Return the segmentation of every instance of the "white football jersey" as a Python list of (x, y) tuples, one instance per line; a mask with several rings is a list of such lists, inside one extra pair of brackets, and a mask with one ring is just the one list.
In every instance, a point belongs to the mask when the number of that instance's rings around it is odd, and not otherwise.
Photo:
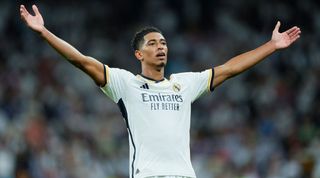
[(212, 88), (211, 84), (213, 79), (213, 69), (209, 69), (202, 72), (192, 72), (172, 74), (169, 80), (155, 81), (141, 75), (134, 75), (126, 70), (106, 67), (106, 72), (107, 84), (101, 88), (106, 95), (118, 104), (124, 119), (126, 123), (129, 136), (130, 154), (130, 178), (143, 178), (151, 176), (159, 176), (172, 175), (192, 177), (196, 177), (191, 163), (190, 154), (190, 128), (191, 106), (192, 102)]

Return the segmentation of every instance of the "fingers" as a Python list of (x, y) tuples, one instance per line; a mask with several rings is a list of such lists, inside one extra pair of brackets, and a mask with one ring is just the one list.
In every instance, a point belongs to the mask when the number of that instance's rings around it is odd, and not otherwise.
[[(24, 16), (30, 15), (30, 14), (27, 9), (26, 9), (24, 5), (20, 5), (20, 12), (21, 16), (26, 17)], [(34, 12), (34, 14), (37, 15), (35, 16), (40, 15), (40, 13), (36, 5), (33, 5), (32, 8)]]
[(20, 13), (22, 17), (27, 17), (25, 16), (29, 15), (29, 13), (25, 7), (24, 5), (20, 5)]
[(298, 39), (299, 37), (300, 39), (300, 35), (298, 35), (294, 37), (291, 41), (292, 43)]
[(300, 28), (299, 28), (295, 26), (296, 27), (293, 27), (285, 32), (289, 37), (292, 44), (294, 42), (299, 38), (300, 38), (301, 31)]
[(301, 30), (299, 29), (301, 28), (299, 28), (295, 26), (291, 28), (284, 32), (289, 35), (294, 33)]
[(35, 14), (36, 15), (40, 15), (40, 13), (36, 5), (33, 5), (32, 8)]
[(278, 32), (281, 24), (280, 21), (277, 21), (277, 23), (274, 29), (274, 31), (277, 31)]
[(299, 35), (300, 35), (301, 31), (300, 28), (296, 27), (292, 27), (292, 28), (288, 30), (285, 32), (290, 38), (294, 38)]
[(290, 44), (294, 43), (296, 40), (300, 38), (300, 35), (297, 35), (291, 38), (290, 39)]

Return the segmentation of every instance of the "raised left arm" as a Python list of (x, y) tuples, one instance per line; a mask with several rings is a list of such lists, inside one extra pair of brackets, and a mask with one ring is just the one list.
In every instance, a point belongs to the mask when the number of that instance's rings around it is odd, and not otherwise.
[(214, 68), (214, 73), (213, 86), (216, 87), (222, 83), (229, 78), (239, 74), (252, 67), (270, 55), (277, 50), (289, 47), (293, 43), (300, 37), (301, 32), (299, 28), (295, 26), (284, 32), (280, 33), (279, 30), (280, 26), (280, 22), (278, 21), (273, 31), (271, 40), (259, 47), (253, 50), (244, 53), (234, 57), (229, 60), (224, 64)]

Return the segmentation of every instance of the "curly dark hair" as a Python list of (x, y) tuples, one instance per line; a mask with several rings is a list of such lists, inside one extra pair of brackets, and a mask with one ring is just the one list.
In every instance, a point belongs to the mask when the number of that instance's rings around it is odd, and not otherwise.
[(155, 27), (149, 26), (151, 27), (145, 27), (140, 30), (136, 32), (131, 42), (131, 46), (133, 50), (133, 51), (138, 50), (139, 50), (144, 41), (144, 36), (152, 32), (157, 32), (161, 34), (163, 33), (158, 29)]

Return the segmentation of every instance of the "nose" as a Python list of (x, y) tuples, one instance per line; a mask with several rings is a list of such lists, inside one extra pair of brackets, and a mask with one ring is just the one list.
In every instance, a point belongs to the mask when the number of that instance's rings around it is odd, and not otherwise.
[(158, 43), (157, 48), (160, 50), (164, 49), (164, 45), (160, 43)]

